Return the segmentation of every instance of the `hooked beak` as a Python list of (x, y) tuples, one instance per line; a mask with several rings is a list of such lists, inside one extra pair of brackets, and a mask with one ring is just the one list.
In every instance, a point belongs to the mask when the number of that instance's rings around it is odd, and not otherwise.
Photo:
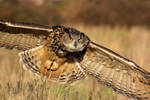
[(74, 45), (74, 47), (77, 48), (77, 42), (75, 40)]

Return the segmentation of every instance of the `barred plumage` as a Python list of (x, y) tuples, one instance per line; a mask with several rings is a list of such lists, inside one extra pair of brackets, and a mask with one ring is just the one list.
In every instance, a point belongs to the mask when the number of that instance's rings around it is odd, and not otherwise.
[(86, 73), (82, 72), (75, 63), (68, 63), (68, 60), (74, 62), (71, 60), (73, 60), (72, 58), (68, 59), (64, 58), (61, 58), (56, 55), (52, 55), (52, 50), (50, 54), (46, 46), (40, 46), (29, 50), (24, 51), (20, 53), (19, 54), (21, 64), (23, 64), (24, 68), (38, 75), (47, 76), (50, 80), (59, 82), (64, 84), (67, 83), (73, 83), (75, 81), (83, 79), (86, 77)]
[(15, 49), (21, 50), (25, 50), (30, 49), (37, 46), (39, 40), (37, 38), (21, 34), (15, 35), (17, 34), (11, 34), (7, 32), (0, 32), (0, 47), (4, 47), (10, 49), (17, 48)]
[(127, 59), (122, 57), (108, 49), (91, 42), (87, 48), (87, 51), (83, 57), (81, 56), (76, 59), (80, 62), (80, 63), (83, 69), (87, 72), (92, 76), (96, 78), (98, 81), (99, 82), (107, 86), (112, 88), (115, 91), (122, 94), (127, 96), (133, 98), (140, 100), (149, 100), (150, 98), (150, 73), (141, 68), (133, 62)]
[(72, 83), (78, 80), (84, 79), (89, 75), (91, 76), (101, 83), (111, 88), (115, 91), (122, 94), (135, 99), (140, 100), (150, 100), (150, 73), (146, 71), (133, 62), (104, 47), (93, 42), (83, 33), (75, 29), (62, 26), (55, 26), (51, 27), (39, 25), (23, 23), (19, 23), (7, 21), (0, 20), (0, 47), (4, 47), (10, 49), (14, 48), (23, 51), (19, 55), (21, 64), (28, 70), (41, 76), (46, 76), (50, 80), (62, 83)]

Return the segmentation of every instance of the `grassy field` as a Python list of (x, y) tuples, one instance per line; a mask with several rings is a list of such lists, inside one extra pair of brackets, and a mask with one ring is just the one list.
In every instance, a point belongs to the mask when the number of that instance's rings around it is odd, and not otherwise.
[[(5, 49), (0, 49), (0, 100), (130, 100), (125, 97), (121, 95), (119, 95), (115, 93), (110, 89), (98, 84), (96, 81), (89, 77), (88, 79), (79, 81), (79, 82), (74, 85), (61, 85), (57, 83), (50, 82), (44, 78), (38, 77), (34, 75), (23, 69), (20, 65), (18, 61), (19, 59), (17, 55), (18, 51), (14, 50), (10, 51)], [(86, 27), (81, 25), (80, 27), (78, 26), (73, 26), (75, 27), (87, 34), (91, 39), (92, 40), (104, 46), (109, 48), (118, 53), (130, 59), (131, 59), (139, 65), (149, 71), (150, 71), (150, 38), (150, 30), (147, 29), (142, 27), (134, 27), (131, 29), (121, 28), (117, 27), (113, 28), (105, 27), (94, 27), (86, 26)]]

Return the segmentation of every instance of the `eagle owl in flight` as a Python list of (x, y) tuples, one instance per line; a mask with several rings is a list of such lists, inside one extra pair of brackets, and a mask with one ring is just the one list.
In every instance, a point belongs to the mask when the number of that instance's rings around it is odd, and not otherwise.
[(129, 97), (130, 98), (134, 98), (138, 100), (150, 100), (150, 73), (140, 67), (135, 63), (104, 47), (95, 43), (88, 38), (84, 33), (72, 28), (61, 26), (51, 26), (53, 27), (39, 25), (35, 24), (14, 22), (10, 21), (6, 21), (0, 20), (0, 47), (4, 47), (8, 49), (17, 49), (21, 51), (19, 54), (21, 64), (28, 70), (36, 74), (42, 76), (46, 76), (50, 80), (62, 83), (72, 83), (78, 80), (84, 79), (88, 76), (92, 76), (94, 78), (100, 83), (105, 85), (111, 88), (115, 91)]

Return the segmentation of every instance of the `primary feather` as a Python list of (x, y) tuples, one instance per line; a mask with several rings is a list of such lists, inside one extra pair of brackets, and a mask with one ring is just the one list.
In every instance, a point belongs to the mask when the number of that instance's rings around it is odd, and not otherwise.
[(51, 34), (52, 28), (45, 26), (35, 24), (25, 23), (18, 23), (10, 21), (6, 21), (0, 20), (0, 47), (4, 47), (9, 49), (13, 49), (14, 48), (20, 50), (27, 50), (35, 47), (42, 42), (43, 42), (43, 38), (49, 35), (50, 32)]
[(83, 69), (89, 74), (101, 83), (111, 88), (115, 91), (129, 97), (135, 98), (139, 100), (149, 100), (150, 98), (150, 73), (146, 71), (137, 65), (133, 62), (119, 55), (108, 49), (96, 44), (92, 42), (91, 41), (89, 45), (85, 54), (85, 55), (78, 56), (76, 59), (77, 59)]

